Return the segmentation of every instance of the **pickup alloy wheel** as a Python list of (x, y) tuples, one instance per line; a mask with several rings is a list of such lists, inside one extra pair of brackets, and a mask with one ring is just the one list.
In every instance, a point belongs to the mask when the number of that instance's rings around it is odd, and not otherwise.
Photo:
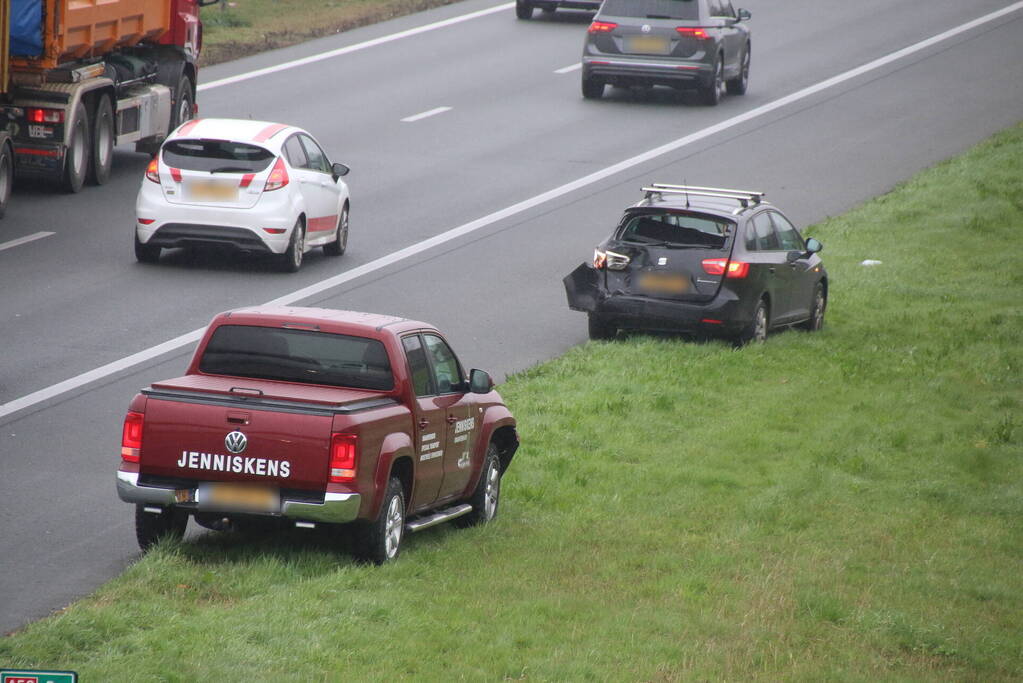
[(179, 539), (183, 536), (187, 525), (188, 513), (172, 508), (166, 508), (159, 514), (146, 511), (144, 505), (137, 505), (135, 514), (136, 536), (139, 546), (143, 551), (147, 550), (163, 536), (169, 536)]
[(400, 545), (404, 535), (405, 513), (404, 491), (401, 482), (396, 478), (390, 478), (378, 518), (365, 529), (358, 555), (360, 559), (380, 565), (396, 559), (400, 551)]
[(496, 446), (491, 442), (488, 449), (479, 482), (471, 497), (466, 501), (473, 506), (472, 512), (456, 519), (455, 524), (461, 528), (488, 523), (496, 517), (499, 504), (501, 472)]

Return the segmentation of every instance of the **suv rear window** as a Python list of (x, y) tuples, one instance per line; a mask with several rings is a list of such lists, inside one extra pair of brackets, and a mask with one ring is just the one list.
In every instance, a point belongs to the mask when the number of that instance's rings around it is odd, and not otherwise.
[(732, 232), (732, 223), (709, 216), (679, 213), (643, 213), (627, 216), (618, 237), (621, 241), (644, 245), (656, 244), (662, 246), (692, 247), (720, 249), (725, 247), (728, 237)]
[(266, 168), (275, 157), (273, 153), (259, 146), (243, 143), (219, 140), (184, 139), (167, 142), (163, 148), (163, 160), (169, 166), (185, 170), (212, 172), (257, 173)]
[(385, 391), (393, 389), (393, 378), (387, 354), (382, 342), (374, 339), (311, 331), (272, 327), (222, 325), (214, 332), (200, 360), (199, 368), (203, 373)]
[(679, 19), (684, 20), (699, 20), (699, 2), (695, 0), (605, 0), (600, 11), (601, 15), (609, 15), (623, 17)]

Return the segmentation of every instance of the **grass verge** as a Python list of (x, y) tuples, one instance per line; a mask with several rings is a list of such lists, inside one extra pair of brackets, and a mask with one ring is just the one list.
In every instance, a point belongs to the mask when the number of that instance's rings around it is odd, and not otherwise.
[(323, 1), (297, 0), (233, 0), (201, 8), (204, 32), (200, 64), (210, 65), (298, 43), (443, 5), (451, 4), (458, 0), (327, 0)]
[[(852, 212), (809, 229), (822, 242), (833, 285), (827, 327), (820, 333), (784, 332), (750, 348), (637, 336), (614, 343), (588, 344), (510, 379), (501, 389), (520, 421), (523, 446), (505, 481), (501, 516), (489, 527), (464, 531), (444, 527), (411, 537), (400, 562), (384, 568), (359, 567), (327, 544), (296, 535), (257, 539), (215, 534), (199, 542), (162, 545), (94, 595), (0, 642), (0, 665), (78, 670), (84, 680), (485, 680), (896, 679), (1019, 680), (1023, 675), (1023, 279), (1020, 228), (1023, 224), (1023, 126), (1017, 126)], [(566, 310), (566, 324), (585, 324)]]

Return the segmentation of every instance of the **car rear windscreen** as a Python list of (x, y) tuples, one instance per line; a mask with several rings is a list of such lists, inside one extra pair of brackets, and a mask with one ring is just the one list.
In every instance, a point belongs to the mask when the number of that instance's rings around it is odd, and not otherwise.
[(675, 247), (689, 247), (719, 249), (724, 248), (732, 231), (732, 223), (709, 216), (679, 213), (645, 213), (628, 216), (618, 237), (621, 241), (644, 245), (653, 245)]
[(259, 146), (231, 141), (200, 139), (184, 139), (167, 142), (163, 148), (163, 162), (169, 166), (184, 170), (229, 173), (257, 173), (263, 171), (275, 157), (273, 153)]
[(699, 3), (695, 0), (605, 0), (600, 11), (601, 15), (609, 15), (623, 17), (652, 18), (660, 18), (686, 20), (699, 20)]
[(207, 345), (199, 364), (200, 371), (211, 374), (387, 391), (393, 389), (393, 378), (387, 354), (382, 342), (367, 338), (288, 328), (234, 325), (223, 325), (217, 328)]

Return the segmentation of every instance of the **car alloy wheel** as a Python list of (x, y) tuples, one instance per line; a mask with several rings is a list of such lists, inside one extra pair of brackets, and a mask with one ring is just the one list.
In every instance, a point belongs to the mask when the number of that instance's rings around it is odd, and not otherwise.
[(402, 505), (402, 497), (397, 495), (392, 497), (388, 503), (386, 514), (384, 545), (385, 555), (387, 560), (391, 560), (397, 555), (404, 529), (404, 511)]

